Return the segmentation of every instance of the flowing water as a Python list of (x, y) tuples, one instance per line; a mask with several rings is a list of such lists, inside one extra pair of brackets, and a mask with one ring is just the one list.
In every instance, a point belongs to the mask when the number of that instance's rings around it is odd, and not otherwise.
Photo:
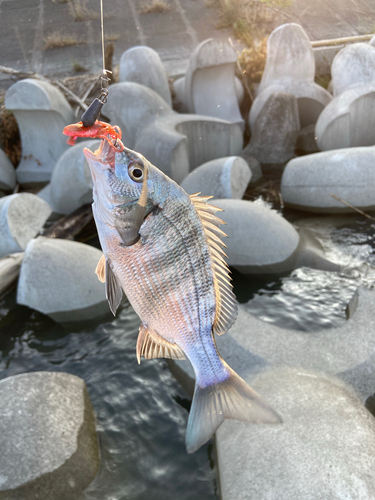
[[(147, 360), (138, 365), (135, 356), (135, 345), (140, 322), (130, 307), (122, 309), (115, 319), (99, 323), (65, 327), (59, 325), (40, 313), (15, 304), (15, 292), (0, 300), (0, 378), (28, 371), (51, 370), (71, 373), (85, 379), (96, 412), (101, 454), (101, 466), (98, 476), (85, 493), (83, 500), (154, 500), (219, 499), (218, 483), (213, 440), (192, 455), (186, 455), (184, 442), (190, 399), (171, 374), (165, 360)], [(234, 285), (239, 301), (247, 304), (248, 310), (262, 319), (283, 327), (308, 331), (338, 326), (346, 320), (345, 307), (356, 288), (362, 284), (371, 286), (375, 276), (373, 269), (375, 262), (375, 222), (357, 217), (306, 219), (300, 223), (314, 233), (325, 248), (328, 257), (344, 266), (342, 274), (302, 268), (281, 277), (245, 277), (234, 271)]]

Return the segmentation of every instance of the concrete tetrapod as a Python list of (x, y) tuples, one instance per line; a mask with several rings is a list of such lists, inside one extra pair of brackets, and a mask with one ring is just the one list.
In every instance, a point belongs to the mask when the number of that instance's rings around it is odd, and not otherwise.
[(311, 43), (306, 33), (300, 25), (293, 23), (287, 23), (276, 28), (269, 37), (267, 43), (267, 55), (265, 67), (260, 84), (257, 91), (258, 95), (267, 87), (277, 81), (286, 77), (290, 78), (297, 82), (308, 82), (313, 83), (315, 75), (315, 60)]
[(242, 198), (250, 181), (252, 173), (245, 160), (239, 157), (233, 156), (231, 157), (219, 158), (206, 163), (200, 166), (194, 170), (182, 181), (181, 186), (188, 194), (193, 194), (200, 191), (202, 195), (210, 195), (216, 198)]
[(293, 159), (286, 166), (282, 176), (281, 189), (282, 198), (286, 206), (311, 212), (332, 213), (352, 213), (353, 209), (331, 196), (332, 194), (365, 211), (375, 209), (375, 173), (374, 169), (375, 155), (375, 147), (356, 147), (322, 152)]
[(17, 178), (19, 183), (24, 185), (49, 181), (54, 167), (61, 154), (69, 147), (66, 143), (66, 137), (62, 135), (63, 128), (74, 121), (74, 117), (72, 109), (60, 91), (47, 82), (30, 79), (24, 79), (11, 86), (6, 93), (5, 107), (14, 113), (20, 130), (22, 147), (22, 158), (17, 170)]
[(109, 309), (105, 294), (104, 284), (99, 281), (95, 273), (96, 266), (102, 255), (101, 251), (88, 245), (67, 240), (38, 237), (30, 242), (27, 247), (22, 265), (18, 284), (17, 297), (17, 303), (37, 310), (49, 316), (56, 321), (66, 323), (84, 320), (93, 320), (109, 313)]
[(293, 95), (297, 100), (300, 123), (301, 128), (303, 128), (316, 123), (324, 108), (329, 104), (332, 99), (332, 95), (322, 87), (313, 82), (297, 81), (286, 77), (273, 82), (265, 88), (262, 92), (258, 94), (251, 108), (249, 116), (249, 125), (252, 131), (257, 118), (265, 104), (272, 94), (279, 93), (284, 93)]
[(260, 202), (252, 202), (243, 200), (221, 199), (214, 199), (209, 201), (214, 205), (224, 210), (217, 215), (228, 224), (221, 227), (228, 236), (224, 241), (227, 246), (225, 251), (228, 256), (228, 264), (244, 274), (279, 274), (303, 266), (333, 271), (339, 271), (342, 267), (326, 259), (323, 248), (308, 230), (303, 230), (298, 233), (293, 226), (275, 211)]
[(9, 190), (13, 190), (16, 184), (16, 172), (11, 161), (2, 149), (0, 149), (0, 189)]
[(0, 410), (0, 471), (0, 500), (78, 500), (82, 498), (83, 491), (94, 479), (99, 467), (99, 453), (95, 425), (95, 416), (85, 383), (82, 379), (70, 374), (53, 372), (33, 372), (9, 377), (0, 381), (0, 396), (2, 403)]
[(252, 499), (263, 500), (277, 499), (300, 500), (340, 500), (344, 498), (352, 500), (372, 500), (375, 487), (375, 480), (372, 472), (375, 466), (375, 460), (372, 450), (375, 444), (375, 419), (348, 387), (342, 381), (319, 372), (297, 368), (271, 370), (248, 381), (283, 417), (283, 422), (280, 426), (253, 425), (228, 420), (217, 430), (216, 439), (222, 500)]
[(52, 174), (51, 182), (43, 190), (38, 193), (38, 196), (47, 201), (52, 208), (54, 212), (61, 214), (69, 214), (81, 206), (92, 202), (92, 191), (93, 185), (90, 170), (83, 152), (84, 147), (94, 151), (99, 147), (101, 140), (90, 140), (81, 142), (65, 151), (58, 161)]
[(338, 52), (333, 61), (331, 67), (333, 96), (337, 96), (355, 85), (368, 83), (369, 84), (373, 83), (375, 79), (375, 47), (367, 43), (357, 43), (348, 45)]
[(158, 53), (150, 47), (144, 46), (137, 46), (129, 49), (122, 54), (120, 61), (119, 78), (120, 82), (133, 82), (141, 84), (152, 89), (162, 97), (170, 107), (172, 105), (171, 96), (169, 88), (167, 75), (165, 69)]
[(207, 39), (199, 44), (190, 57), (185, 79), (179, 81), (175, 86), (178, 99), (182, 102), (183, 110), (188, 112), (215, 117), (236, 123), (243, 127), (244, 123), (240, 112), (238, 94), (240, 87), (236, 81), (235, 74), (237, 55), (233, 48), (226, 42), (211, 39)]
[(252, 135), (249, 143), (242, 154), (256, 158), (260, 163), (267, 164), (281, 164), (293, 158), (296, 143), (300, 126), (297, 99), (292, 95), (284, 93), (275, 93), (270, 95), (261, 110), (252, 128)]
[(49, 205), (35, 195), (30, 193), (19, 193), (0, 198), (0, 257), (16, 252), (19, 252), (25, 249), (28, 243), (40, 230), (52, 212)]
[(241, 152), (243, 141), (241, 127), (237, 124), (215, 118), (197, 115), (181, 114), (175, 113), (161, 97), (151, 89), (139, 84), (131, 82), (123, 82), (111, 86), (111, 90), (106, 107), (106, 112), (112, 123), (120, 126), (123, 133), (123, 142), (127, 147), (137, 150), (156, 166), (177, 182), (181, 182), (191, 170), (212, 159), (228, 156), (237, 155)]
[(340, 94), (331, 101), (322, 112), (316, 124), (315, 133), (320, 150), (322, 151), (361, 146), (370, 146), (375, 144), (375, 82), (370, 83), (358, 84), (352, 86)]

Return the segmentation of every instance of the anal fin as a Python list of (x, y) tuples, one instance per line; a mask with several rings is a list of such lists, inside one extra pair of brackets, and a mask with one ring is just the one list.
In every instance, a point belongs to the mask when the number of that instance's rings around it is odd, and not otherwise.
[(142, 323), (139, 330), (139, 334), (137, 342), (136, 353), (138, 362), (139, 364), (143, 355), (145, 359), (160, 358), (186, 359), (183, 352), (177, 345), (166, 340), (155, 332), (148, 330)]

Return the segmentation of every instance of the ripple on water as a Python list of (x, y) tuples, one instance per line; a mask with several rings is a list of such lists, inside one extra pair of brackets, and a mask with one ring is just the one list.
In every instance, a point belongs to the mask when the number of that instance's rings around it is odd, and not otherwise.
[(177, 499), (187, 500), (192, 498), (217, 499), (216, 472), (212, 459), (213, 451), (212, 441), (192, 455), (187, 455), (184, 442), (188, 413), (186, 409), (189, 405), (188, 397), (170, 372), (165, 360), (147, 360), (138, 365), (135, 355), (135, 347), (139, 324), (139, 319), (131, 308), (123, 309), (113, 321), (89, 326), (71, 327), (65, 329), (45, 316), (14, 304), (14, 297), (8, 297), (0, 302), (0, 378), (28, 371), (48, 370), (69, 372), (83, 378), (86, 382), (97, 417), (98, 433), (101, 451), (101, 466), (97, 477), (87, 490), (82, 500)]

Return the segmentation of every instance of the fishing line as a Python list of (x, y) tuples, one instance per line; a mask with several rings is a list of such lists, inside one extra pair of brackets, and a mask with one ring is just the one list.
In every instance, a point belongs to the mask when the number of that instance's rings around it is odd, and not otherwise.
[(105, 68), (105, 48), (104, 27), (103, 0), (100, 0), (101, 31), (102, 58), (102, 62), (103, 66), (101, 77), (101, 89), (99, 98), (95, 98), (88, 108), (83, 114), (81, 118), (82, 123), (83, 127), (92, 127), (95, 123), (100, 113), (102, 106), (107, 102), (108, 92), (108, 86), (111, 79), (110, 79), (108, 75), (113, 73)]

